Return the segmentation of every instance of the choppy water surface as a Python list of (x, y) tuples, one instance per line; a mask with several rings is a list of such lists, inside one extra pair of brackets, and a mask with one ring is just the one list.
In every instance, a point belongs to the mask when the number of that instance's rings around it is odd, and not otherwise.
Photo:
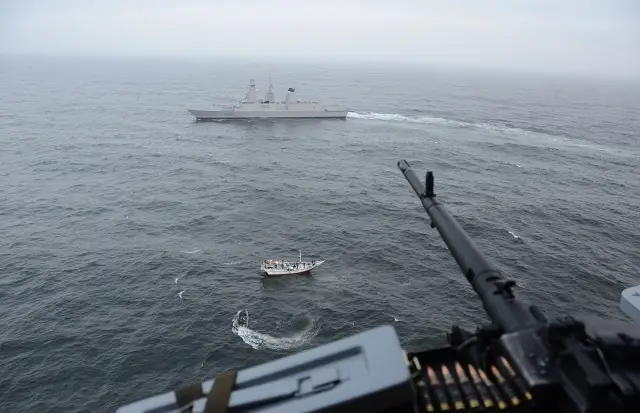
[[(178, 62), (4, 59), (0, 65), (0, 129), (1, 152), (0, 243), (0, 398), (6, 411), (112, 411), (121, 404), (171, 389), (186, 381), (207, 379), (225, 369), (251, 365), (333, 340), (385, 323), (393, 323), (405, 346), (414, 349), (441, 343), (452, 322), (468, 327), (485, 321), (481, 307), (395, 164), (400, 158), (435, 173), (436, 192), (488, 257), (521, 285), (520, 297), (536, 302), (550, 314), (572, 312), (622, 318), (617, 306), (621, 289), (639, 283), (640, 93), (637, 85), (609, 81), (522, 77), (386, 67), (295, 66), (192, 61)], [(350, 108), (348, 120), (195, 123), (185, 109), (231, 103), (243, 93), (249, 77), (257, 77), (263, 90), (270, 74), (280, 94), (294, 86), (300, 96)], [(328, 260), (312, 276), (260, 278), (259, 261), (276, 256), (296, 258), (300, 248), (304, 257)], [(248, 327), (234, 325), (234, 316), (244, 308), (251, 314)]]

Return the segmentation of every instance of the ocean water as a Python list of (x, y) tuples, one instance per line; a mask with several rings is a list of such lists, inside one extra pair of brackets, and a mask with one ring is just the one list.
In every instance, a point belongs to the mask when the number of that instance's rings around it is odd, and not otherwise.
[[(625, 319), (618, 308), (620, 290), (640, 282), (640, 85), (626, 81), (388, 66), (215, 61), (137, 60), (3, 57), (0, 63), (0, 402), (3, 411), (75, 412), (113, 411), (119, 406), (197, 380), (207, 379), (226, 369), (254, 365), (384, 324), (393, 324), (406, 348), (414, 350), (442, 344), (452, 323), (469, 328), (487, 321), (481, 306), (395, 163), (404, 158), (421, 171), (434, 171), (437, 194), (493, 264), (519, 284), (518, 297), (538, 304), (549, 316), (570, 313)], [(293, 86), (301, 97), (350, 108), (347, 120), (224, 122), (195, 122), (185, 109), (231, 104), (244, 93), (249, 77), (256, 77), (263, 92), (271, 75), (279, 96)], [(311, 276), (264, 278), (258, 272), (260, 260), (277, 256), (296, 258), (300, 249), (304, 257), (327, 260)], [(250, 312), (249, 328), (233, 329), (233, 318), (242, 308)]]

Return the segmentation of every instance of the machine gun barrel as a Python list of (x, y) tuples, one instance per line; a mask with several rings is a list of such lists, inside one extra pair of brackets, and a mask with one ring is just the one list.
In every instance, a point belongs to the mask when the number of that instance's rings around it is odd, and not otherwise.
[(541, 314), (536, 314), (537, 309), (532, 313), (531, 308), (516, 300), (511, 290), (515, 283), (504, 279), (496, 268), (492, 266), (477, 248), (466, 232), (462, 229), (456, 220), (447, 210), (444, 205), (435, 199), (436, 195), (433, 190), (433, 176), (431, 172), (427, 173), (426, 188), (407, 162), (403, 160), (398, 162), (398, 166), (413, 189), (420, 199), (431, 220), (431, 226), (437, 229), (465, 276), (479, 296), (490, 318), (505, 331), (510, 332), (534, 326), (540, 322)]

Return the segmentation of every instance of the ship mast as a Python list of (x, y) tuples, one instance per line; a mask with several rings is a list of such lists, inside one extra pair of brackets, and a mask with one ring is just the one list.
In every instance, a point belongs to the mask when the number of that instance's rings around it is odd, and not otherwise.
[(266, 102), (264, 103), (271, 103), (275, 102), (275, 95), (273, 91), (273, 85), (271, 77), (270, 78), (270, 84), (269, 89), (266, 95)]
[(244, 102), (249, 103), (254, 103), (256, 100), (256, 92), (257, 92), (255, 79), (251, 78), (250, 81), (249, 89), (247, 91), (243, 100)]
[(291, 104), (291, 95), (294, 91), (295, 93), (295, 89), (290, 87), (287, 92), (285, 100), (286, 107), (288, 110), (288, 106), (290, 102)]

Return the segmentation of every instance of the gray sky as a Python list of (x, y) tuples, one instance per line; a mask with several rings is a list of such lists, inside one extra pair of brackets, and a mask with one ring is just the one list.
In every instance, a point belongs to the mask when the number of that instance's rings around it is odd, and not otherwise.
[(306, 59), (407, 61), (445, 65), (489, 67), (584, 73), (604, 73), (640, 76), (640, 0), (439, 0), (156, 0), (0, 0), (0, 53), (97, 55), (283, 57)]

